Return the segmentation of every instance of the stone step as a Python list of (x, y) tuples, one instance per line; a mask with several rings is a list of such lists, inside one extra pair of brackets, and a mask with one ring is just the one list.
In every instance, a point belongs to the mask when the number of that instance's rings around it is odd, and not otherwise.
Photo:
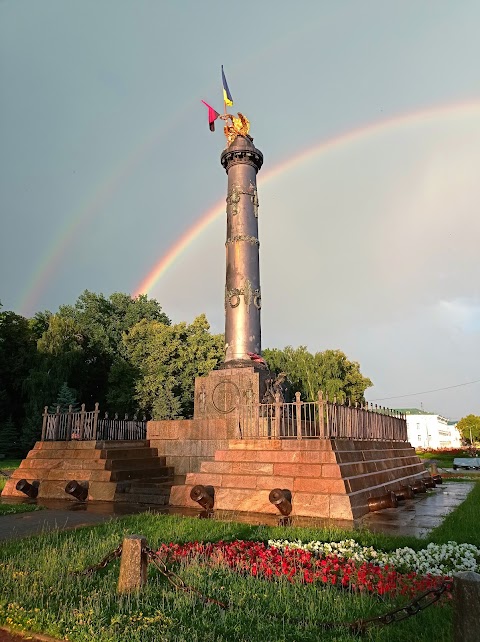
[(79, 450), (67, 449), (32, 449), (27, 455), (26, 459), (35, 461), (49, 459), (60, 459), (67, 460), (75, 459), (90, 460), (99, 459), (99, 455), (101, 451), (93, 449), (83, 449)]
[(43, 441), (36, 442), (34, 446), (33, 451), (59, 450), (95, 450), (97, 447), (97, 441), (82, 441), (74, 440), (72, 441)]
[(125, 494), (131, 493), (150, 494), (155, 494), (159, 493), (168, 494), (173, 483), (171, 475), (169, 478), (162, 477), (146, 481), (138, 480), (117, 482), (117, 492)]
[(158, 450), (155, 448), (146, 447), (124, 448), (107, 448), (99, 450), (101, 459), (129, 459), (150, 458), (158, 456)]
[(96, 448), (103, 450), (105, 449), (110, 450), (120, 450), (125, 449), (127, 450), (145, 448), (149, 448), (150, 444), (149, 440), (119, 440), (115, 441), (105, 440), (99, 440), (95, 442), (96, 444)]
[(69, 468), (65, 469), (26, 469), (19, 468), (13, 472), (12, 479), (18, 480), (24, 478), (28, 480), (32, 479), (43, 480), (51, 480), (66, 481), (75, 480), (79, 481), (82, 480), (111, 481), (112, 471), (85, 469), (73, 469)]
[(171, 467), (166, 467), (150, 468), (144, 468), (141, 470), (131, 470), (109, 471), (111, 481), (116, 481), (139, 480), (157, 478), (161, 475), (164, 479), (164, 481), (171, 479), (173, 480), (174, 469)]
[(166, 457), (160, 457), (158, 458), (150, 458), (128, 459), (122, 458), (118, 460), (114, 459), (108, 459), (103, 462), (106, 470), (117, 471), (121, 470), (125, 471), (136, 470), (142, 470), (145, 468), (151, 469), (166, 468)]
[(234, 450), (216, 450), (215, 455), (215, 461), (224, 462), (231, 461), (240, 462), (287, 463), (293, 462), (302, 463), (336, 463), (335, 453), (330, 450), (299, 451), (297, 452), (278, 450), (242, 450), (236, 449)]
[(85, 459), (87, 460), (73, 458), (61, 459), (56, 459), (42, 458), (40, 459), (27, 459), (22, 461), (18, 470), (23, 470), (27, 471), (31, 474), (36, 473), (41, 474), (48, 470), (106, 470), (106, 460)]
[(136, 493), (137, 494), (123, 494), (115, 493), (115, 501), (136, 504), (143, 504), (159, 506), (167, 506), (169, 503), (169, 493), (166, 495), (156, 495)]

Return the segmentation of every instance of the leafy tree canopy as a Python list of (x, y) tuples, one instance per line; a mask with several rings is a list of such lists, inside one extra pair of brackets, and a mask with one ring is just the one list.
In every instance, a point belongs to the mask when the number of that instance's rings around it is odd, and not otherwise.
[(142, 375), (137, 380), (135, 386), (135, 397), (140, 411), (150, 414), (156, 419), (162, 419), (191, 416), (193, 411), (194, 382), (195, 376), (205, 375), (223, 359), (224, 343), (223, 335), (210, 335), (209, 325), (205, 315), (200, 315), (190, 325), (183, 323), (168, 326), (157, 321), (141, 320), (128, 334), (124, 333), (123, 338), (129, 362)]
[(366, 389), (373, 385), (370, 379), (361, 375), (359, 362), (349, 361), (347, 357), (341, 350), (328, 350), (311, 354), (304, 345), (297, 348), (288, 346), (282, 350), (278, 349), (267, 349), (263, 351), (263, 355), (271, 370), (278, 373), (282, 371), (286, 373), (288, 378), (290, 396), (299, 390), (303, 400), (316, 400), (319, 389), (331, 398), (336, 396), (338, 401), (344, 402), (350, 399), (352, 403), (364, 401), (364, 394)]
[(71, 406), (72, 412), (76, 412), (80, 410), (80, 405), (77, 400), (76, 393), (73, 389), (69, 388), (66, 382), (63, 382), (58, 394), (55, 402), (51, 408), (50, 407), (50, 412), (56, 412), (58, 407), (60, 413), (68, 412)]
[(123, 293), (114, 293), (107, 298), (102, 294), (98, 294), (85, 290), (74, 305), (61, 306), (59, 310), (59, 316), (73, 319), (78, 325), (87, 338), (88, 346), (100, 350), (111, 357), (117, 356), (122, 349), (122, 334), (129, 331), (134, 325), (143, 319), (169, 325), (170, 321), (162, 311), (160, 304), (154, 299), (150, 299), (145, 295), (141, 295), (135, 298)]
[(474, 441), (480, 441), (480, 416), (470, 414), (463, 418), (457, 423), (457, 427), (463, 438), (470, 442), (470, 440)]

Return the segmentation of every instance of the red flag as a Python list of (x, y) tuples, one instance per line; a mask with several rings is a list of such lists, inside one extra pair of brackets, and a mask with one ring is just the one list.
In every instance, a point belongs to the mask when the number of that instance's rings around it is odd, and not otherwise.
[(215, 131), (215, 127), (214, 123), (215, 121), (220, 115), (216, 110), (204, 101), (200, 101), (208, 108), (208, 113), (209, 127), (211, 132)]

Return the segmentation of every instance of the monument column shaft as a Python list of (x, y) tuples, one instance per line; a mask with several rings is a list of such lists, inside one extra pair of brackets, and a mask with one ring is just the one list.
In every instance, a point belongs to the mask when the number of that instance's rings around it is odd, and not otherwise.
[(263, 161), (263, 156), (246, 137), (238, 136), (222, 155), (222, 163), (228, 174), (225, 301), (225, 338), (226, 348), (225, 363), (243, 361), (251, 362), (248, 352), (261, 354), (261, 329), (260, 312), (261, 304), (258, 227), (258, 202), (256, 182), (256, 175)]

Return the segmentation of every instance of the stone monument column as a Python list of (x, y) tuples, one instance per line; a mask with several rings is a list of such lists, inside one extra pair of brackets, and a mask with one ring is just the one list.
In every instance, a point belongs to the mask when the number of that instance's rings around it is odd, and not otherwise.
[(261, 298), (259, 262), (258, 215), (259, 205), (257, 191), (256, 176), (263, 163), (263, 155), (253, 144), (251, 137), (238, 135), (224, 151), (221, 156), (221, 163), (228, 174), (227, 210), (226, 267), (225, 302), (225, 361), (224, 368), (231, 368), (254, 365), (248, 353), (261, 354)]

